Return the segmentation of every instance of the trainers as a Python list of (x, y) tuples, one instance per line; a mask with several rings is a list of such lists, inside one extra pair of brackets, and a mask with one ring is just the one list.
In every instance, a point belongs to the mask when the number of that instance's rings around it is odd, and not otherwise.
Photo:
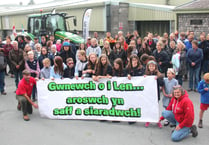
[(112, 121), (112, 123), (120, 123), (120, 121)]
[(172, 128), (175, 127), (176, 129), (176, 125), (172, 124), (170, 124), (171, 129)]
[(164, 123), (164, 126), (168, 126), (170, 123), (170, 122), (166, 120)]
[(188, 92), (190, 92), (194, 90), (190, 88), (189, 90), (188, 88)]
[(146, 122), (145, 125), (145, 127), (149, 127), (150, 123), (151, 122)]
[(203, 125), (202, 120), (199, 120), (198, 126), (199, 128), (203, 128)]
[(192, 135), (192, 137), (196, 137), (198, 134), (196, 125), (192, 125), (192, 127), (190, 128)]
[(1, 95), (7, 95), (7, 93), (3, 91), (2, 93), (1, 91)]
[(162, 128), (162, 126), (161, 122), (158, 122), (157, 124), (159, 128)]
[(128, 122), (129, 125), (135, 124), (137, 122)]
[(24, 115), (23, 118), (25, 121), (29, 121), (30, 120), (28, 116), (29, 115)]

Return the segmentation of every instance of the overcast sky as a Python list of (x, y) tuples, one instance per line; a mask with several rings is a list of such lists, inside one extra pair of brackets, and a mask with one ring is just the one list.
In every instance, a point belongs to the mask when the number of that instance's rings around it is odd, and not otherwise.
[[(19, 4), (21, 2), (24, 4), (22, 5), (27, 5), (28, 4), (30, 0), (1, 0), (0, 5), (7, 4)], [(36, 4), (41, 3), (49, 2), (50, 1), (54, 1), (52, 0), (34, 0), (34, 1)]]

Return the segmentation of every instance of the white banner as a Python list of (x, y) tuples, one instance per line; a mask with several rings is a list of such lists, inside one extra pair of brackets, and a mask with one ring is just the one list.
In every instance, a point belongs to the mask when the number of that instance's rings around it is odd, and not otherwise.
[(117, 78), (115, 76), (111, 79), (102, 79), (98, 82), (94, 82), (91, 78), (86, 78), (82, 80), (70, 79), (57, 79), (53, 81), (49, 80), (40, 80), (37, 82), (38, 96), (38, 101), (40, 116), (53, 119), (82, 119), (101, 120), (124, 121), (151, 122), (157, 122), (159, 119), (159, 109), (157, 93), (157, 83), (153, 75), (148, 77), (132, 77), (131, 81), (124, 77)]
[(89, 36), (89, 28), (90, 18), (92, 10), (93, 9), (87, 9), (84, 14), (83, 19), (83, 36), (85, 42)]

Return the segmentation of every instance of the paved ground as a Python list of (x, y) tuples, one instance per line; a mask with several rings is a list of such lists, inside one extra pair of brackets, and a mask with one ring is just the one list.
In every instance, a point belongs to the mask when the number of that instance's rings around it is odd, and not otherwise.
[[(30, 116), (31, 120), (28, 122), (23, 121), (21, 112), (16, 110), (16, 106), (17, 102), (15, 98), (14, 89), (15, 91), (14, 79), (6, 77), (6, 87), (7, 95), (5, 96), (0, 95), (0, 145), (70, 145), (114, 145), (171, 145), (176, 144), (170, 140), (171, 131), (171, 127), (164, 127), (160, 129), (154, 124), (147, 128), (144, 127), (144, 123), (137, 123), (133, 125), (129, 125), (125, 122), (121, 123), (101, 122), (97, 121), (69, 120), (52, 120), (40, 118), (38, 110), (35, 110), (32, 116)], [(204, 117), (204, 129), (198, 129), (199, 133), (198, 137), (194, 138), (190, 136), (177, 144), (183, 145), (204, 145), (208, 144), (209, 131), (209, 116), (207, 111)], [(190, 97), (194, 104), (195, 110), (195, 124), (199, 123), (198, 122), (199, 104), (199, 93), (189, 92)], [(187, 82), (185, 82), (183, 87), (187, 88)]]

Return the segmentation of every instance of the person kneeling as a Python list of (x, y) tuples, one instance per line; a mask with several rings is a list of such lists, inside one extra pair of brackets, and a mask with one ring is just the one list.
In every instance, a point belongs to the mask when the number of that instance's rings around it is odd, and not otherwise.
[(29, 118), (27, 114), (32, 114), (33, 110), (32, 112), (32, 105), (34, 108), (38, 108), (38, 105), (34, 103), (31, 99), (32, 89), (33, 91), (33, 86), (36, 85), (36, 80), (32, 77), (31, 76), (30, 72), (29, 70), (25, 70), (21, 73), (23, 74), (23, 79), (19, 82), (18, 87), (16, 91), (16, 98), (20, 104), (22, 109), (23, 114), (23, 118), (25, 121), (29, 121)]
[(159, 119), (162, 120), (167, 119), (172, 125), (176, 125), (176, 127), (174, 131), (172, 132), (171, 139), (174, 141), (179, 141), (183, 139), (189, 135), (191, 132), (193, 137), (196, 137), (198, 134), (196, 125), (192, 125), (194, 120), (194, 109), (192, 101), (190, 100), (186, 91), (179, 85), (178, 85), (174, 87), (173, 88), (173, 96), (170, 103), (169, 104), (165, 111), (162, 112), (162, 117)]

